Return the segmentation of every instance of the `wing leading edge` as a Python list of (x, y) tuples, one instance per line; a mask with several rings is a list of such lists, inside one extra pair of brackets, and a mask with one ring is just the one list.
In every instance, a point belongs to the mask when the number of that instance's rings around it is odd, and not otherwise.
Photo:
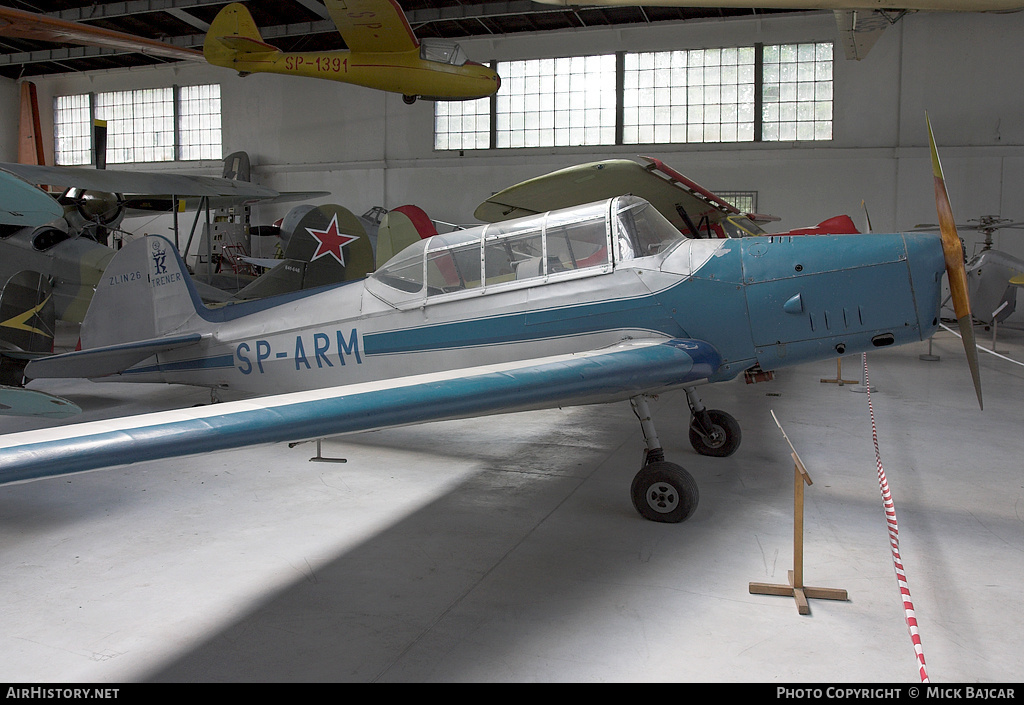
[(420, 423), (534, 409), (622, 400), (638, 394), (700, 383), (715, 373), (722, 361), (717, 349), (703, 341), (677, 339), (628, 341), (609, 349), (317, 390), (11, 434), (0, 438), (0, 485), (139, 462), (277, 442), (303, 440)]

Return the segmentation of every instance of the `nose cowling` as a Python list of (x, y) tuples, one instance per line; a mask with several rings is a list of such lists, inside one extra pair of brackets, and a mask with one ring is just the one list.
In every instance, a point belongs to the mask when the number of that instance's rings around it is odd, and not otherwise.
[(923, 233), (903, 233), (906, 244), (908, 267), (918, 309), (918, 318), (922, 340), (929, 338), (939, 328), (942, 293), (942, 282), (945, 266), (941, 239), (937, 234)]
[(937, 324), (942, 261), (941, 247), (933, 236), (870, 235), (809, 236), (754, 238), (743, 241), (743, 278), (756, 357), (765, 370), (832, 356), (862, 352), (890, 345), (912, 342), (928, 336)]

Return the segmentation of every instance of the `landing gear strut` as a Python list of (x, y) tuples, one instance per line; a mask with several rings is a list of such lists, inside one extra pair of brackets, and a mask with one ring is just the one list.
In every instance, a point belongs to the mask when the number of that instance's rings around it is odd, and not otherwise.
[(740, 426), (734, 417), (723, 411), (706, 409), (693, 387), (685, 390), (692, 417), (689, 432), (689, 439), (695, 451), (702, 455), (717, 457), (726, 457), (733, 454), (739, 447), (742, 436)]
[(638, 396), (630, 399), (634, 412), (640, 421), (646, 444), (644, 465), (636, 475), (631, 486), (631, 496), (634, 507), (647, 520), (677, 524), (688, 518), (696, 508), (699, 498), (699, 492), (695, 480), (683, 467), (664, 460), (664, 453), (654, 427), (646, 397)]
[[(646, 519), (659, 522), (676, 523), (686, 520), (696, 509), (699, 499), (699, 491), (693, 476), (680, 466), (665, 460), (665, 455), (655, 429), (646, 397), (641, 395), (630, 399), (633, 410), (640, 422), (646, 445), (644, 463), (631, 484), (631, 496), (634, 507)], [(735, 452), (740, 445), (741, 433), (738, 422), (726, 412), (706, 409), (693, 388), (687, 388), (686, 393), (692, 416), (689, 431), (690, 443), (699, 454), (717, 457), (725, 457)]]

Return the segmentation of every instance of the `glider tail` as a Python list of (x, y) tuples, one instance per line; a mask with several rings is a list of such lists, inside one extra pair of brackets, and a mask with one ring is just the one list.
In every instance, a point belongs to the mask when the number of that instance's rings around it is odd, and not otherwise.
[(81, 328), (81, 342), (83, 350), (153, 339), (194, 331), (201, 320), (197, 313), (204, 307), (183, 261), (171, 242), (162, 237), (150, 235), (131, 241), (112, 258), (99, 283)]
[(207, 31), (203, 49), (204, 56), (209, 63), (218, 66), (235, 69), (244, 74), (256, 70), (252, 63), (265, 63), (268, 56), (280, 52), (277, 48), (264, 42), (253, 18), (245, 6), (239, 3), (232, 3), (220, 11)]

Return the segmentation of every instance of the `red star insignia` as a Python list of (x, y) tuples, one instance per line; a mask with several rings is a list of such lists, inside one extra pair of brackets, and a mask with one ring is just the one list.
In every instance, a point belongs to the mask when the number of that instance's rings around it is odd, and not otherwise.
[(334, 257), (340, 264), (345, 265), (342, 247), (360, 238), (357, 236), (340, 233), (337, 221), (337, 216), (335, 212), (327, 229), (321, 230), (306, 228), (310, 235), (318, 241), (317, 249), (310, 261), (312, 261), (327, 255)]

